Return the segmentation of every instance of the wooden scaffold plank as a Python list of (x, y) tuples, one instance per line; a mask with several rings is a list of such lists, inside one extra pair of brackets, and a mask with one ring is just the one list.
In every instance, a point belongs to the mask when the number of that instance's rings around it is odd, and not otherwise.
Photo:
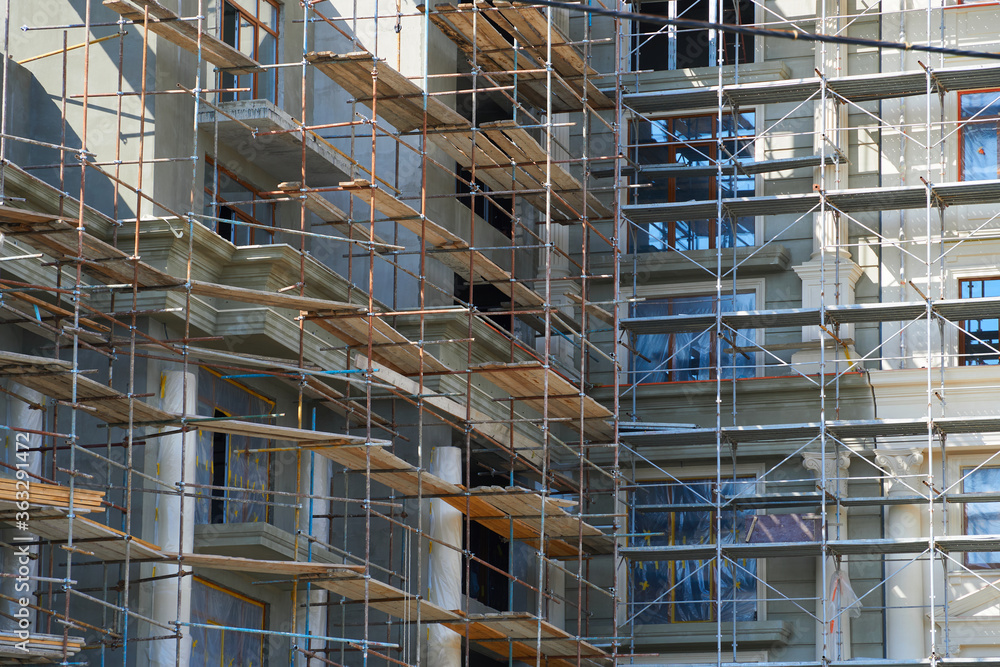
[[(383, 117), (400, 132), (409, 132), (423, 127), (424, 115), (424, 94), (421, 88), (385, 63), (375, 59), (372, 54), (364, 51), (345, 54), (337, 54), (329, 51), (307, 53), (306, 60), (346, 90), (359, 102), (371, 108), (374, 76), (374, 90), (377, 96), (376, 108), (377, 114)], [(430, 128), (469, 124), (466, 119), (434, 97), (427, 97), (427, 123)]]
[(142, 25), (148, 8), (149, 31), (192, 53), (198, 54), (200, 44), (201, 56), (213, 64), (234, 74), (247, 74), (261, 69), (260, 64), (239, 50), (204, 31), (199, 32), (197, 27), (184, 20), (155, 0), (104, 0), (104, 5), (127, 19)]
[[(527, 362), (514, 364), (498, 362), (489, 362), (472, 366), (470, 370), (484, 375), (492, 382), (537, 411), (542, 413), (547, 409), (550, 416), (571, 419), (583, 419), (585, 432), (592, 436), (605, 441), (613, 436), (613, 429), (605, 422), (613, 417), (612, 412), (593, 398), (581, 392), (580, 388), (553, 370), (544, 368), (538, 362)], [(546, 375), (548, 382), (546, 402)]]

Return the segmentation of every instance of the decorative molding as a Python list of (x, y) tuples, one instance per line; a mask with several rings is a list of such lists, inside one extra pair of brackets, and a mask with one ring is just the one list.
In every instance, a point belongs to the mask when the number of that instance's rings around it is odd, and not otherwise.
[(832, 492), (838, 488), (841, 482), (841, 473), (849, 468), (851, 461), (851, 452), (844, 450), (839, 450), (835, 452), (806, 452), (802, 453), (802, 463), (803, 467), (815, 473), (819, 479), (827, 479), (825, 489)]
[(914, 448), (909, 450), (875, 449), (875, 458), (876, 464), (887, 470), (891, 478), (890, 493), (895, 492), (902, 493), (915, 491), (903, 478), (913, 474), (916, 468), (923, 464), (924, 456), (922, 450)]

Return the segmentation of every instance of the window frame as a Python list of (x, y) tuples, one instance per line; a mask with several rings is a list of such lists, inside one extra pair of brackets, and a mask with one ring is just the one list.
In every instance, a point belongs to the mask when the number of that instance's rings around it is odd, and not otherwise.
[[(962, 104), (964, 96), (981, 94), (996, 93), (998, 98), (1000, 98), (1000, 88), (988, 88), (979, 90), (961, 91), (957, 92), (956, 119), (958, 126), (958, 151), (956, 167), (957, 171), (958, 181), (966, 181), (963, 165), (965, 156), (965, 132), (967, 125), (962, 115)], [(977, 119), (985, 120), (992, 119), (997, 120), (998, 128), (998, 145), (1000, 145), (1000, 113), (994, 116), (983, 116)], [(1000, 179), (1000, 156), (998, 156), (997, 163), (997, 178)]]
[[(651, 300), (681, 296), (695, 296), (704, 295), (715, 296), (715, 282), (690, 282), (688, 283), (658, 284), (637, 285), (635, 289), (635, 297)], [(761, 278), (736, 280), (735, 288), (736, 294), (751, 292), (755, 295), (755, 310), (762, 310), (766, 295), (766, 278)], [(681, 382), (699, 382), (714, 381), (714, 379), (704, 380), (669, 380), (665, 382), (635, 382), (633, 355), (629, 348), (622, 348), (621, 354), (629, 360), (622, 381), (628, 387), (634, 383), (642, 385), (667, 384), (675, 384)], [(754, 357), (752, 365), (753, 371), (746, 379), (760, 378), (763, 374), (764, 359), (762, 350), (753, 353)], [(727, 290), (726, 294), (731, 294), (733, 290)], [(672, 368), (666, 372), (672, 372)]]
[[(240, 524), (249, 522), (243, 521), (229, 521), (227, 512), (230, 492), (227, 488), (234, 488), (239, 485), (230, 482), (232, 471), (229, 467), (233, 444), (231, 434), (225, 434), (226, 483), (221, 498), (215, 495), (217, 489), (211, 488), (207, 496), (202, 489), (199, 494), (209, 501), (209, 521), (206, 525)], [(274, 519), (273, 495), (275, 482), (275, 458), (271, 450), (265, 453), (267, 461), (266, 466), (267, 475), (266, 488), (263, 493), (251, 488), (240, 487), (246, 492), (259, 493), (264, 510), (263, 523), (271, 524)], [(269, 405), (272, 413), (276, 407), (276, 401), (258, 392), (247, 385), (225, 377), (219, 372), (209, 367), (200, 365), (199, 372), (204, 371), (219, 380), (230, 384), (253, 397)], [(206, 406), (212, 413), (219, 412), (231, 418), (240, 418), (240, 415), (233, 415), (228, 407), (219, 405), (214, 397), (202, 396), (199, 385), (197, 402)], [(218, 522), (214, 521), (214, 504), (219, 498), (222, 503), (222, 521)], [(211, 452), (213, 456), (213, 467), (216, 441), (214, 432), (208, 432), (212, 435)], [(273, 447), (273, 440), (265, 438), (257, 438), (264, 441), (265, 447), (269, 450)], [(254, 436), (240, 436), (249, 440)], [(214, 488), (214, 468), (212, 485)]]
[[(645, 467), (635, 470), (633, 481), (636, 485), (651, 484), (683, 483), (716, 479), (716, 467), (709, 465), (692, 465), (684, 467), (682, 476), (672, 476), (662, 469)], [(739, 623), (753, 623), (767, 620), (766, 587), (767, 573), (767, 558), (757, 558), (757, 563), (755, 599), (756, 617), (754, 621), (735, 621)], [(756, 483), (755, 493), (759, 494), (764, 491), (765, 481), (763, 477), (766, 466), (755, 463), (737, 463), (731, 473), (723, 478), (724, 482), (730, 479), (753, 479)], [(619, 572), (626, 582), (625, 593), (630, 603), (632, 596), (631, 572), (628, 564), (623, 560)], [(620, 501), (620, 511), (628, 512), (628, 526), (631, 534), (634, 518), (633, 503)], [(718, 623), (717, 616), (713, 620), (699, 621), (675, 621), (665, 624), (645, 624), (654, 626), (661, 625), (680, 625), (686, 623)], [(623, 609), (624, 618), (618, 622), (622, 623), (634, 616), (633, 605), (627, 604)], [(755, 514), (763, 514), (765, 510), (757, 509)]]
[[(253, 47), (249, 57), (262, 65), (276, 64), (280, 61), (282, 8), (278, 0), (220, 0), (218, 38), (225, 43), (243, 52), (239, 45), (241, 25), (237, 25), (235, 44), (225, 41), (225, 14), (227, 7), (233, 8), (241, 22), (246, 21), (251, 25), (253, 34)], [(241, 77), (250, 76), (251, 89), (247, 98), (242, 98), (243, 92), (219, 93), (221, 101), (244, 101), (250, 99), (266, 99), (278, 105), (279, 91), (278, 67), (242, 75), (229, 74), (219, 71), (217, 78), (218, 88), (240, 87)], [(274, 38), (274, 62), (262, 62), (260, 51), (260, 33), (261, 29)], [(261, 4), (269, 5), (275, 13), (275, 28), (273, 29), (260, 19)], [(259, 97), (261, 77), (272, 77), (273, 97)], [(253, 3), (256, 8), (252, 11), (243, 5)]]
[[(644, 33), (641, 21), (633, 20), (629, 22), (629, 39), (628, 64), (632, 71), (676, 71), (689, 68), (696, 69), (703, 67), (717, 67), (718, 45), (713, 33), (717, 36), (719, 31), (705, 30), (708, 35), (706, 50), (708, 54), (708, 63), (704, 65), (678, 67), (677, 61), (678, 31), (677, 27), (672, 25), (663, 26), (654, 33)], [(644, 42), (649, 42), (651, 46), (657, 44), (651, 40), (662, 30), (667, 40), (667, 66), (662, 68), (641, 68), (640, 52)], [(752, 40), (752, 47), (741, 49), (740, 58), (736, 63), (731, 62), (731, 50), (723, 48), (724, 60), (721, 66), (726, 67), (756, 63), (761, 59), (762, 39), (742, 36), (736, 38), (742, 41), (748, 39)], [(641, 0), (637, 11), (664, 17), (663, 13), (655, 13), (642, 9), (641, 4), (666, 4), (666, 18), (691, 18), (678, 13), (679, 4), (677, 0)], [(761, 9), (756, 2), (749, 2), (749, 9), (752, 13), (752, 25), (761, 21)], [(716, 3), (718, 0), (695, 0), (707, 3)], [(740, 0), (735, 0), (737, 4), (736, 12), (738, 17)], [(724, 17), (715, 19), (723, 23)], [(723, 41), (727, 40), (727, 35), (723, 33)], [(711, 7), (707, 17), (711, 18)], [(686, 29), (693, 32), (697, 29)]]
[[(719, 138), (718, 113), (710, 109), (703, 109), (676, 113), (653, 114), (646, 116), (631, 114), (627, 117), (627, 127), (625, 152), (635, 164), (639, 164), (638, 151), (642, 148), (666, 148), (670, 165), (675, 163), (678, 148), (687, 146), (706, 153), (710, 160), (716, 160)], [(671, 127), (666, 132), (673, 134), (672, 125), (674, 121), (711, 117), (712, 131), (710, 138), (687, 141), (668, 137), (667, 143), (639, 143), (639, 124), (665, 122)], [(667, 249), (641, 249), (637, 247), (638, 224), (628, 223), (626, 227), (628, 251), (641, 255), (652, 252), (676, 252), (687, 253), (717, 249), (719, 219), (709, 218), (708, 248), (677, 250), (677, 222), (670, 222), (666, 240)], [(751, 148), (745, 152), (744, 159), (757, 160), (758, 147), (756, 130), (760, 113), (757, 106), (739, 110), (741, 114), (754, 114), (754, 131), (743, 135), (738, 127), (734, 135), (723, 139), (724, 143), (745, 140)], [(745, 216), (753, 220), (753, 243), (748, 246), (736, 244), (736, 230), (734, 230), (734, 247), (756, 247), (760, 240), (760, 226), (758, 216)], [(667, 197), (663, 203), (671, 203), (675, 201), (678, 176), (667, 176)], [(709, 183), (707, 200), (716, 199), (719, 186), (716, 174), (708, 175)], [(640, 188), (629, 187), (626, 199), (629, 204), (639, 204)], [(756, 196), (760, 188), (760, 177), (756, 174), (753, 178), (753, 191), (751, 196)], [(641, 185), (637, 172), (629, 176), (629, 186)]]
[[(278, 213), (277, 202), (260, 204), (260, 200), (269, 199), (258, 188), (222, 165), (210, 155), (205, 154), (206, 176), (209, 169), (230, 180), (250, 192), (254, 203), (250, 204), (251, 213), (247, 213), (239, 208), (240, 204), (234, 204), (223, 198), (218, 191), (217, 180), (213, 176), (211, 188), (206, 184), (203, 188), (208, 199), (204, 208), (214, 208), (213, 231), (221, 237), (239, 247), (259, 245), (269, 245), (274, 243), (274, 235), (278, 228), (277, 219)], [(243, 244), (227, 238), (219, 232), (220, 209), (224, 206), (233, 212), (236, 220), (253, 225), (258, 225), (262, 227), (247, 226), (249, 243)], [(257, 217), (258, 206), (271, 209), (270, 224)], [(257, 234), (268, 237), (262, 242), (257, 238)], [(237, 239), (237, 229), (233, 229), (233, 238)], [(269, 227), (275, 231), (260, 228)]]
[[(969, 363), (970, 358), (966, 354), (968, 336), (969, 322), (978, 321), (991, 318), (978, 318), (978, 320), (965, 319), (961, 320), (961, 328), (957, 330), (958, 340), (957, 351), (958, 349), (957, 366), (966, 366), (970, 367), (981, 366), (993, 366), (1000, 365), (1000, 353), (997, 353), (996, 363)], [(967, 283), (974, 282), (996, 281), (1000, 284), (1000, 275), (983, 276), (979, 274), (966, 276), (960, 275), (956, 276), (957, 282), (957, 299), (963, 299), (963, 285)], [(985, 360), (990, 357), (984, 357)]]

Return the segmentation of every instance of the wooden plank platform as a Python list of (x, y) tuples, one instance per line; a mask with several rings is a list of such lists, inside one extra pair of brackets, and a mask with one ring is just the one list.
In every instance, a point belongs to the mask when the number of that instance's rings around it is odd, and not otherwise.
[[(72, 402), (74, 398), (72, 364), (58, 360), (0, 351), (0, 373), (12, 376), (13, 381), (60, 401)], [(76, 402), (83, 410), (109, 423), (125, 423), (129, 422), (130, 408), (128, 396), (83, 375), (76, 375)], [(131, 406), (133, 420), (137, 422), (154, 422), (172, 419), (171, 414), (153, 407), (140, 400), (134, 399)]]
[[(185, 289), (184, 281), (139, 260), (134, 260), (123, 251), (97, 238), (85, 231), (82, 235), (82, 266), (84, 273), (108, 284), (128, 284), (137, 280), (141, 288), (168, 288), (178, 290)], [(59, 260), (72, 261), (81, 256), (78, 252), (80, 237), (74, 221), (54, 216), (4, 207), (0, 207), (0, 232), (12, 234), (39, 250)], [(191, 294), (207, 298), (217, 298), (278, 308), (329, 314), (355, 314), (366, 309), (362, 306), (313, 297), (251, 289), (196, 280), (191, 280)]]
[[(163, 556), (157, 546), (125, 533), (84, 517), (74, 517), (72, 521), (74, 542), (73, 553), (93, 556), (99, 560), (108, 561), (124, 560), (127, 552), (130, 558), (135, 560), (158, 559)], [(60, 542), (68, 540), (70, 521), (69, 517), (52, 517), (50, 518), (33, 518), (29, 525), (30, 532), (44, 539)]]
[(125, 18), (134, 22), (141, 28), (144, 22), (145, 12), (148, 8), (149, 31), (192, 53), (198, 54), (200, 40), (202, 57), (218, 67), (225, 69), (234, 74), (245, 74), (260, 70), (260, 64), (227, 43), (204, 31), (199, 32), (197, 26), (183, 20), (156, 0), (104, 0), (103, 5), (113, 10)]
[[(514, 305), (535, 308), (543, 307), (544, 299), (525, 285), (514, 280), (510, 274), (479, 251), (473, 250), (463, 238), (431, 220), (422, 220), (418, 211), (366, 180), (355, 180), (339, 184), (343, 188), (351, 192), (367, 204), (372, 205), (381, 213), (423, 239), (429, 247), (449, 250), (449, 252), (431, 254), (433, 258), (446, 266), (470, 283), (476, 280), (487, 281), (512, 299)], [(470, 272), (470, 254), (472, 258), (472, 267)]]
[[(316, 450), (322, 455), (352, 470), (364, 471), (371, 470), (370, 479), (409, 496), (416, 496), (420, 493), (426, 496), (443, 496), (444, 501), (495, 533), (504, 537), (512, 537), (538, 547), (540, 522), (531, 516), (525, 518), (504, 509), (508, 507), (519, 513), (531, 506), (541, 507), (542, 499), (538, 494), (519, 489), (516, 493), (517, 500), (494, 495), (493, 488), (466, 497), (466, 487), (448, 482), (433, 474), (424, 472), (379, 445), (365, 447), (326, 447)], [(579, 555), (579, 550), (568, 542), (558, 539), (546, 530), (546, 553), (552, 557), (571, 558)], [(578, 535), (577, 519), (560, 509), (558, 516), (560, 531), (573, 536)], [(546, 510), (555, 521), (558, 501), (546, 502)], [(601, 536), (600, 531), (584, 523), (583, 533), (588, 536)]]
[(325, 223), (329, 223), (345, 235), (355, 240), (374, 241), (376, 253), (397, 247), (389, 244), (376, 235), (370, 239), (369, 225), (358, 222), (350, 222), (347, 214), (339, 208), (330, 202), (317, 191), (308, 189), (303, 189), (300, 182), (285, 182), (278, 184), (277, 188), (291, 196), (305, 196), (304, 203), (307, 210), (318, 216)]
[(71, 657), (77, 654), (85, 645), (85, 640), (80, 637), (69, 636), (64, 640), (62, 635), (45, 634), (32, 631), (26, 645), (28, 650), (24, 651), (19, 646), (24, 640), (13, 633), (7, 632), (0, 632), (0, 665), (56, 664), (62, 662), (64, 657)]
[[(190, 553), (181, 556), (181, 564), (188, 566), (202, 568), (223, 570), (240, 573), (276, 575), (293, 577), (302, 576), (334, 577), (349, 573), (356, 575), (363, 573), (364, 566), (310, 562), (274, 560), (261, 560), (239, 557), (210, 554)], [(162, 552), (164, 559), (177, 563), (177, 553)]]
[[(342, 87), (359, 102), (372, 109), (374, 91), (377, 95), (376, 112), (400, 132), (409, 132), (423, 127), (424, 109), (424, 94), (421, 88), (384, 62), (378, 61), (367, 51), (338, 54), (327, 51), (307, 53), (306, 60)], [(430, 129), (457, 125), (466, 127), (469, 121), (434, 97), (427, 97), (427, 124)]]
[[(132, 424), (165, 427), (187, 423), (194, 429), (206, 431), (300, 443), (313, 448), (326, 447), (363, 446), (368, 442), (389, 444), (383, 440), (369, 441), (364, 437), (233, 419), (216, 419), (192, 415), (184, 417), (162, 410), (135, 398), (131, 405)], [(16, 382), (40, 392), (54, 399), (69, 402), (73, 395), (71, 363), (0, 351), (0, 373), (11, 375)], [(129, 423), (129, 399), (127, 395), (82, 375), (77, 375), (77, 404), (90, 414), (110, 424), (120, 425)]]
[[(571, 44), (558, 26), (552, 25), (549, 32), (544, 8), (500, 0), (490, 3), (480, 0), (474, 3), (453, 4), (449, 3), (436, 4), (430, 14), (431, 21), (460, 48), (470, 62), (474, 61), (500, 84), (510, 84), (514, 79), (513, 72), (517, 70), (518, 95), (541, 110), (547, 108), (545, 63), (549, 55), (548, 42), (551, 34), (551, 53), (553, 70), (558, 74), (553, 85), (552, 111), (557, 112), (582, 110), (584, 91), (590, 108), (611, 109), (615, 104), (589, 79), (584, 87), (584, 77), (599, 77), (598, 73), (586, 64), (583, 54)], [(516, 39), (518, 48), (510, 41), (511, 36)], [(417, 10), (427, 11), (421, 4)]]
[[(613, 438), (613, 429), (604, 421), (613, 417), (611, 411), (588, 395), (582, 395), (579, 387), (575, 385), (552, 369), (545, 370), (538, 362), (527, 362), (516, 364), (489, 362), (472, 366), (470, 369), (508, 392), (512, 396), (541, 413), (547, 408), (550, 416), (573, 419), (583, 418), (585, 432), (603, 441)], [(541, 397), (546, 394), (546, 376), (548, 380), (548, 403)]]
[[(611, 665), (610, 660), (604, 651), (530, 614), (516, 612), (470, 616), (468, 623), (445, 623), (446, 627), (499, 654), (507, 655), (509, 650), (515, 659), (533, 663), (541, 653), (543, 664), (575, 667), (579, 664), (576, 659), (578, 654), (585, 659), (584, 664), (594, 664)], [(542, 641), (537, 641), (540, 632)], [(540, 645), (540, 651), (535, 648)]]
[[(69, 488), (61, 485), (44, 483), (31, 479), (27, 480), (28, 484), (27, 488), (22, 484), (19, 488), (17, 480), (9, 477), (0, 477), (0, 512), (15, 510), (18, 499), (17, 493), (27, 490), (28, 494), (28, 501), (32, 509), (32, 516), (38, 508), (68, 510), (70, 506), (70, 497)], [(101, 510), (103, 506), (104, 492), (85, 488), (75, 488), (73, 495), (73, 508), (75, 513), (87, 513)]]
[[(536, 310), (543, 308), (545, 301), (541, 296), (524, 284), (515, 280), (510, 273), (498, 265), (480, 251), (473, 249), (463, 238), (431, 220), (422, 220), (418, 211), (366, 180), (358, 179), (340, 184), (342, 188), (353, 193), (366, 203), (373, 206), (381, 213), (421, 238), (430, 247), (449, 250), (442, 253), (434, 253), (430, 256), (449, 268), (468, 282), (483, 281), (492, 285), (511, 298), (513, 306)], [(579, 324), (555, 309), (552, 313), (555, 324), (567, 330), (579, 331)], [(537, 320), (537, 312), (530, 315)]]
[(406, 621), (415, 621), (419, 613), (422, 622), (458, 622), (462, 617), (460, 612), (445, 609), (428, 601), (421, 596), (417, 596), (372, 578), (367, 579), (367, 595), (366, 591), (366, 579), (353, 574), (334, 578), (316, 580), (313, 584), (353, 601), (367, 600), (370, 607)]
[[(428, 98), (428, 128), (443, 131), (428, 133), (428, 139), (466, 170), (476, 165), (476, 177), (493, 190), (500, 191), (524, 190), (529, 192), (520, 196), (541, 211), (545, 210), (544, 184), (549, 181), (545, 173), (546, 151), (528, 132), (509, 122), (482, 123), (482, 131), (473, 133), (471, 123), (435, 98)], [(379, 88), (377, 112), (401, 131), (411, 131), (423, 127), (423, 107), (413, 102), (422, 100), (422, 90), (415, 84), (381, 61), (378, 65), (380, 87), (383, 80), (387, 81), (385, 90)], [(590, 193), (584, 198), (582, 186), (561, 164), (551, 164), (550, 171), (556, 195), (551, 202), (555, 221), (565, 223), (577, 221), (585, 214), (591, 219), (612, 218), (612, 212)], [(371, 107), (371, 65), (374, 61), (370, 53), (359, 52), (340, 55), (324, 52), (310, 54), (307, 58), (350, 93)], [(484, 26), (489, 26), (489, 22), (479, 21)]]
[[(299, 443), (304, 448), (317, 449), (328, 447), (363, 446), (367, 443), (378, 445), (388, 445), (386, 440), (369, 440), (364, 437), (255, 422), (227, 419), (199, 421), (200, 417), (193, 415), (188, 423), (199, 430), (243, 436)], [(180, 424), (181, 420), (175, 415), (174, 423)]]
[(375, 316), (371, 318), (371, 325), (369, 329), (369, 317), (350, 317), (318, 318), (311, 320), (318, 326), (350, 345), (367, 348), (369, 337), (373, 345), (372, 358), (378, 364), (384, 364), (404, 374), (418, 374), (422, 367), (425, 372), (447, 372), (452, 370), (432, 355), (426, 352), (422, 354), (420, 348), (383, 319)]

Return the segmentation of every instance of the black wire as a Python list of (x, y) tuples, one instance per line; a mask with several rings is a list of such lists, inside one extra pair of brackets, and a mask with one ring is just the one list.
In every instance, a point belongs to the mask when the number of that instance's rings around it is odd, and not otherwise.
[(757, 28), (739, 25), (686, 19), (671, 19), (663, 16), (621, 11), (556, 0), (530, 0), (532, 4), (624, 19), (673, 26), (690, 29), (706, 30), (710, 29), (738, 34), (767, 36), (782, 39), (820, 42), (894, 49), (902, 51), (911, 51), (1000, 60), (1000, 53), (975, 51), (904, 42), (897, 42), (842, 36), (828, 35), (781, 29)]

